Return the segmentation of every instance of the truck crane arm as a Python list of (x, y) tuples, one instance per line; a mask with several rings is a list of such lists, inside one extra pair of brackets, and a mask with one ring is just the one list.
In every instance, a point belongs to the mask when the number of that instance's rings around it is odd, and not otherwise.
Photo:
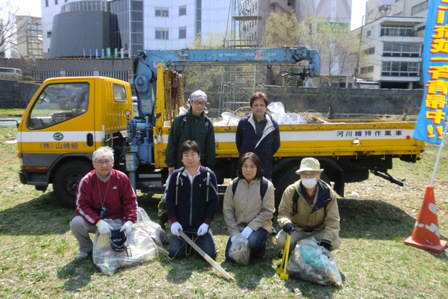
[(235, 63), (264, 63), (269, 69), (275, 64), (295, 64), (302, 61), (308, 61), (308, 63), (303, 69), (304, 75), (311, 77), (320, 76), (320, 57), (317, 51), (303, 47), (290, 47), (288, 48), (266, 48), (244, 49), (214, 49), (192, 50), (187, 49), (181, 50), (149, 50), (143, 51), (138, 55), (134, 61), (134, 84), (139, 102), (139, 107), (143, 107), (141, 111), (144, 116), (151, 115), (154, 102), (155, 86), (157, 70), (157, 66), (160, 62), (174, 71), (181, 72), (186, 64), (199, 63), (203, 64), (210, 63), (216, 64)]

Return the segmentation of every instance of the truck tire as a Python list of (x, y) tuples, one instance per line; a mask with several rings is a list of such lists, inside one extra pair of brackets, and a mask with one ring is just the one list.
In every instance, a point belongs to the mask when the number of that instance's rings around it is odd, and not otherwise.
[(85, 162), (75, 161), (71, 161), (67, 163), (62, 165), (56, 172), (54, 177), (53, 184), (54, 193), (56, 197), (65, 207), (69, 208), (74, 209), (76, 205), (76, 199), (75, 195), (78, 184), (82, 177), (89, 172), (92, 168), (91, 164)]
[(275, 183), (275, 207), (277, 212), (278, 208), (282, 196), (284, 191), (288, 186), (292, 184), (300, 178), (295, 172), (298, 168), (296, 166), (295, 168), (291, 168), (282, 174)]

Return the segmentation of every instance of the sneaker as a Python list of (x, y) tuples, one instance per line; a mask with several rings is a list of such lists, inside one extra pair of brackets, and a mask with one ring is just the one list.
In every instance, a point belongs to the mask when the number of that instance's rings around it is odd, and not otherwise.
[(78, 261), (86, 259), (88, 257), (89, 253), (85, 252), (80, 252), (76, 255), (75, 260), (77, 260)]

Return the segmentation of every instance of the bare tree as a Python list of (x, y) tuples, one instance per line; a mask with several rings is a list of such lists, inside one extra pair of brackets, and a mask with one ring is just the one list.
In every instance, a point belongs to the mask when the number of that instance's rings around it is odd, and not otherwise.
[(267, 19), (265, 25), (265, 34), (263, 38), (263, 45), (267, 47), (290, 47), (297, 46), (300, 36), (302, 30), (294, 12), (285, 14), (271, 13)]
[(0, 55), (4, 57), (7, 50), (13, 49), (17, 50), (17, 46), (22, 43), (26, 42), (26, 35), (19, 35), (18, 33), (26, 29), (27, 24), (26, 17), (22, 17), (22, 22), (17, 22), (17, 17), (19, 10), (18, 6), (14, 6), (9, 0), (0, 4)]

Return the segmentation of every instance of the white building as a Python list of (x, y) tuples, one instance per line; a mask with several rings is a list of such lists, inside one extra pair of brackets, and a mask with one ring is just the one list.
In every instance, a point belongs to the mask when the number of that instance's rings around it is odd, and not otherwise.
[(206, 44), (212, 42), (216, 45), (217, 42), (222, 42), (225, 34), (228, 23), (230, 1), (181, 0), (167, 0), (159, 2), (146, 0), (144, 6), (144, 41), (145, 49), (158, 49), (173, 50), (186, 48), (194, 44), (197, 37)]
[(428, 0), (398, 0), (394, 1), (390, 0), (369, 0), (367, 3), (366, 24), (356, 30), (362, 35), (361, 55), (358, 73), (357, 75), (358, 79), (378, 82), (381, 88), (399, 88), (410, 89), (421, 88), (422, 80), (422, 59), (421, 55), (428, 3)]

